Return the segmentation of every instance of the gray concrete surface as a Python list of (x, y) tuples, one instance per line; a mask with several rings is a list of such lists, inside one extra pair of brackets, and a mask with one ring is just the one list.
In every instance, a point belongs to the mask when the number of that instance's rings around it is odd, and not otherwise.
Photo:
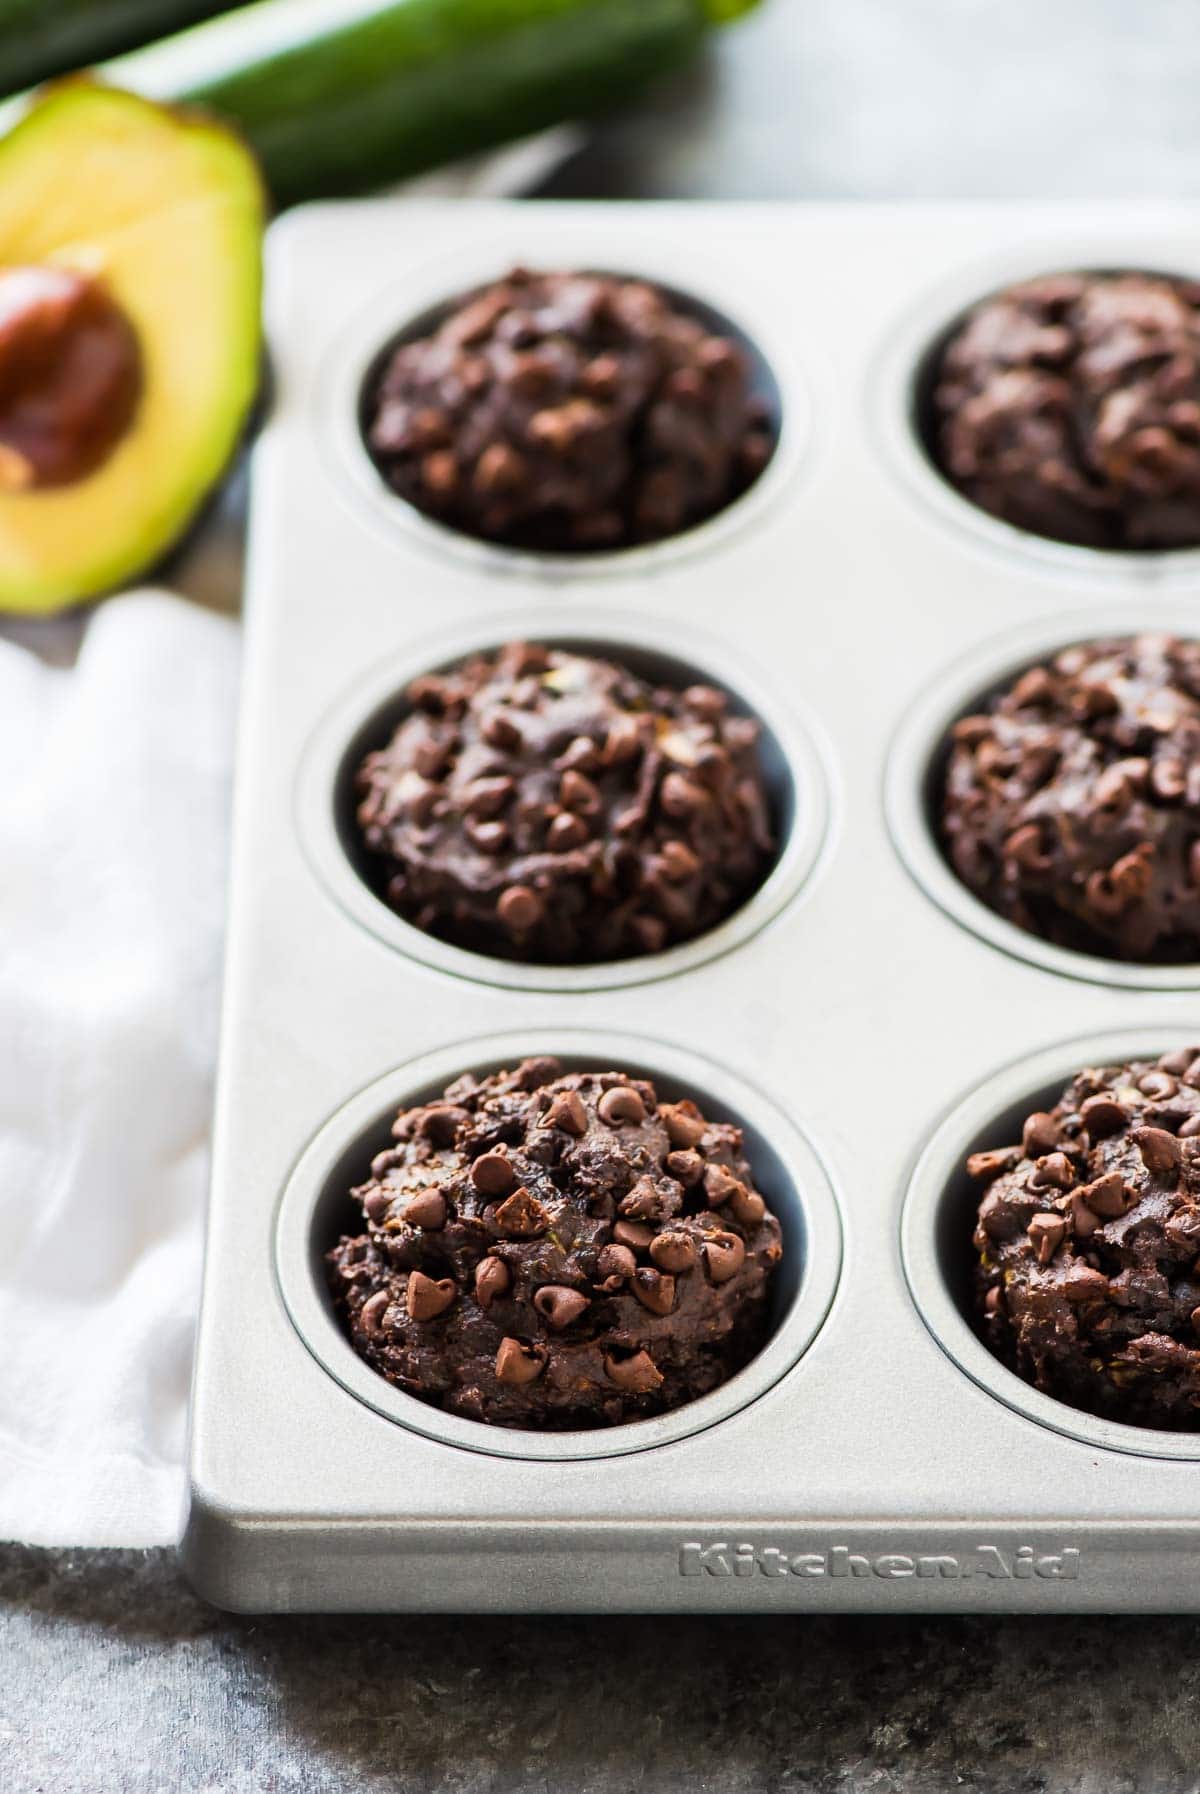
[[(3, 1794), (320, 1794), (334, 1791), (447, 1789), (459, 1794), (622, 1794), (634, 1788), (716, 1794), (949, 1794), (953, 1790), (1062, 1794), (1153, 1794), (1200, 1789), (1200, 1621), (814, 1621), (227, 1619), (205, 1608), (183, 1587), (167, 1554), (43, 1552), (0, 1546), (0, 1789)], [(1194, 0), (774, 0), (728, 38), (715, 59), (674, 82), (638, 115), (606, 123), (544, 189), (561, 195), (906, 197), (1135, 194), (1184, 196), (1200, 190), (1200, 18)]]

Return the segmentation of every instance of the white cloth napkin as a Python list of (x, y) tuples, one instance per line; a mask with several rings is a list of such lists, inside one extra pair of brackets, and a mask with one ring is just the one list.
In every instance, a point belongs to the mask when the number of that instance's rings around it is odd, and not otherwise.
[(178, 1530), (190, 1355), (199, 1276), (219, 986), (238, 642), (234, 622), (167, 595), (144, 592), (112, 600), (90, 617), (74, 667), (49, 665), (23, 645), (0, 639), (0, 1296), (0, 1536), (42, 1544), (143, 1545), (172, 1541)]

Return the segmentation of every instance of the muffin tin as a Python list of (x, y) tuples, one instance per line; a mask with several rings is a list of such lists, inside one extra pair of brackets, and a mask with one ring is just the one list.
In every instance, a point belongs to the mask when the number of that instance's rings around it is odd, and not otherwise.
[[(929, 838), (928, 786), (944, 726), (1013, 669), (1068, 641), (1139, 627), (1187, 630), (1200, 614), (1200, 556), (1106, 554), (1036, 541), (971, 510), (932, 471), (912, 430), (920, 357), (967, 301), (1012, 278), (1062, 266), (1141, 266), (1200, 273), (1186, 215), (1123, 207), (554, 206), (380, 201), (303, 209), (273, 227), (268, 300), (276, 392), (254, 465), (245, 679), (213, 1192), (195, 1379), (185, 1565), (202, 1594), (239, 1610), (1072, 1610), (1200, 1608), (1197, 1436), (1179, 1437), (1094, 1420), (1034, 1392), (986, 1353), (963, 1311), (972, 1204), (960, 1163), (1087, 1064), (1198, 1039), (1197, 966), (1145, 972), (1047, 948), (994, 919), (954, 882)], [(321, 1250), (354, 1213), (343, 1201), (401, 1102), (533, 1051), (642, 1073), (745, 1125), (759, 1184), (789, 1229), (771, 1341), (743, 1373), (687, 1409), (619, 1429), (551, 1438), (448, 1417), (396, 1391), (359, 1361), (338, 1328), (321, 1277)], [(361, 876), (348, 823), (352, 756), (385, 735), (409, 676), (514, 636), (589, 646), (645, 667), (697, 669), (761, 718), (783, 845), (777, 870), (742, 912), (688, 947), (607, 967), (521, 967), (433, 942), (388, 911)], [(653, 547), (571, 559), (490, 548), (421, 519), (382, 486), (357, 433), (361, 382), (384, 344), (423, 312), (515, 263), (616, 269), (658, 280), (728, 317), (759, 349), (779, 391), (782, 431), (776, 458), (746, 497), (697, 530)]]

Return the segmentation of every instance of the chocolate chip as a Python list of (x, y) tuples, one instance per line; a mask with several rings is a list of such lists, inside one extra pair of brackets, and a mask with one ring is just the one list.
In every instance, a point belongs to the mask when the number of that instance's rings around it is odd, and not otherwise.
[(704, 1183), (709, 1208), (715, 1208), (730, 1200), (738, 1190), (745, 1188), (729, 1169), (719, 1164), (708, 1165), (704, 1175)]
[(1054, 1117), (1045, 1112), (1035, 1112), (1026, 1119), (1022, 1133), (1022, 1150), (1025, 1157), (1035, 1159), (1050, 1153), (1058, 1146), (1060, 1138), (1060, 1128)]
[(665, 1316), (673, 1310), (675, 1298), (675, 1277), (647, 1267), (641, 1267), (635, 1273), (632, 1286), (635, 1296), (647, 1310), (657, 1316)]
[(373, 1294), (363, 1303), (358, 1315), (358, 1322), (363, 1331), (370, 1337), (376, 1336), (380, 1330), (383, 1317), (391, 1302), (391, 1298), (388, 1290), (380, 1290)]
[(603, 1362), (606, 1375), (616, 1386), (631, 1393), (649, 1393), (661, 1387), (664, 1380), (650, 1356), (644, 1349), (624, 1358), (611, 1353), (605, 1354)]
[(470, 1181), (477, 1192), (488, 1197), (502, 1195), (513, 1189), (517, 1180), (514, 1168), (506, 1152), (498, 1149), (488, 1151), (475, 1159), (470, 1168)]
[(1080, 1116), (1089, 1137), (1093, 1141), (1119, 1132), (1129, 1120), (1129, 1111), (1118, 1101), (1109, 1094), (1096, 1094), (1081, 1105)]
[(706, 1267), (713, 1283), (718, 1284), (728, 1281), (738, 1274), (745, 1260), (745, 1245), (739, 1235), (729, 1232), (719, 1232), (708, 1236), (703, 1246), (703, 1251)]
[(667, 1171), (686, 1188), (690, 1188), (700, 1180), (705, 1170), (705, 1161), (699, 1153), (691, 1149), (677, 1149), (668, 1154), (665, 1161)]
[(701, 869), (701, 860), (683, 841), (671, 839), (664, 842), (659, 850), (659, 862), (664, 876), (672, 883), (678, 883), (694, 877)]
[(611, 1244), (603, 1248), (599, 1254), (596, 1266), (601, 1277), (621, 1279), (632, 1277), (637, 1267), (636, 1259), (632, 1250), (627, 1245)]
[(523, 934), (536, 927), (544, 916), (544, 903), (531, 886), (516, 884), (503, 889), (497, 901), (497, 913), (501, 923), (515, 934)]
[(1041, 1212), (1034, 1215), (1028, 1223), (1026, 1231), (1035, 1248), (1039, 1264), (1047, 1265), (1066, 1236), (1067, 1222), (1065, 1216), (1047, 1212)]
[(1179, 1141), (1173, 1133), (1160, 1128), (1147, 1127), (1133, 1129), (1130, 1136), (1141, 1156), (1146, 1169), (1152, 1173), (1168, 1173), (1176, 1169), (1181, 1160), (1182, 1153)]
[(555, 1330), (562, 1330), (578, 1319), (589, 1306), (589, 1299), (577, 1290), (562, 1285), (544, 1285), (534, 1294), (533, 1303), (535, 1308)]
[(729, 1206), (735, 1218), (744, 1229), (751, 1230), (762, 1224), (766, 1214), (766, 1203), (761, 1195), (740, 1184), (729, 1200)]
[(448, 1147), (455, 1144), (459, 1128), (469, 1120), (468, 1112), (462, 1106), (446, 1104), (428, 1105), (423, 1109), (417, 1131), (437, 1146)]
[(577, 1138), (586, 1133), (588, 1122), (586, 1107), (576, 1091), (561, 1091), (553, 1098), (549, 1107), (542, 1116), (542, 1126), (556, 1128)]
[(635, 1252), (648, 1249), (654, 1235), (654, 1230), (645, 1224), (628, 1220), (619, 1220), (613, 1226), (612, 1233), (613, 1241)]
[(709, 804), (710, 800), (708, 794), (702, 786), (681, 773), (672, 771), (664, 777), (660, 791), (659, 800), (663, 810), (669, 816), (683, 819), (690, 818)]
[(505, 1236), (516, 1238), (532, 1238), (544, 1233), (549, 1224), (549, 1213), (527, 1188), (520, 1186), (495, 1209), (495, 1221), (498, 1228)]
[(390, 1211), (395, 1194), (394, 1190), (385, 1186), (370, 1190), (363, 1201), (363, 1211), (368, 1221), (378, 1225)]
[(409, 1275), (406, 1292), (406, 1305), (411, 1319), (420, 1322), (435, 1318), (447, 1310), (453, 1303), (457, 1294), (457, 1287), (453, 1279), (448, 1277), (436, 1281), (414, 1269)]
[(600, 794), (593, 782), (577, 770), (567, 769), (561, 776), (559, 787), (559, 800), (565, 809), (587, 813), (595, 812), (600, 806)]
[(697, 1146), (708, 1129), (708, 1123), (694, 1103), (687, 1099), (673, 1104), (660, 1104), (658, 1114), (663, 1123), (672, 1146), (685, 1149)]
[(1018, 1148), (1011, 1147), (979, 1151), (969, 1155), (966, 1166), (968, 1175), (974, 1179), (991, 1179), (1013, 1169), (1021, 1156)]
[(476, 822), (469, 818), (463, 823), (463, 831), (468, 840), (482, 853), (491, 856), (499, 855), (508, 844), (510, 836), (508, 824), (502, 820)]
[(554, 853), (568, 853), (580, 847), (589, 839), (588, 827), (580, 816), (569, 812), (564, 812), (552, 817), (547, 830), (547, 844)]
[(1138, 1089), (1154, 1101), (1165, 1102), (1175, 1095), (1178, 1085), (1176, 1078), (1162, 1070), (1153, 1070), (1142, 1076), (1138, 1082)]
[(509, 804), (516, 792), (516, 785), (512, 777), (481, 777), (472, 781), (465, 789), (463, 795), (464, 806), (467, 814), (481, 820), (493, 819)]
[(607, 1123), (615, 1126), (625, 1122), (637, 1124), (645, 1119), (645, 1105), (638, 1091), (630, 1086), (617, 1085), (603, 1092), (598, 1104), (599, 1115)]
[(511, 1275), (507, 1266), (501, 1259), (489, 1255), (478, 1262), (475, 1270), (474, 1289), (477, 1302), (485, 1310), (489, 1309), (493, 1302), (507, 1292), (511, 1284)]
[(447, 1203), (441, 1191), (435, 1187), (428, 1187), (412, 1197), (404, 1206), (403, 1219), (409, 1225), (427, 1231), (437, 1231), (445, 1227), (447, 1216)]
[(523, 745), (523, 736), (519, 727), (510, 714), (499, 710), (495, 710), (485, 716), (480, 726), (480, 732), (484, 740), (489, 745), (510, 752), (518, 750)]
[(545, 1367), (545, 1361), (538, 1353), (515, 1338), (506, 1336), (501, 1341), (495, 1360), (495, 1374), (499, 1381), (511, 1386), (521, 1386), (531, 1383), (541, 1375)]
[(1121, 1174), (1115, 1171), (1107, 1173), (1090, 1183), (1080, 1187), (1076, 1193), (1077, 1199), (1086, 1205), (1093, 1214), (1108, 1219), (1121, 1216), (1129, 1205), (1127, 1191)]
[(664, 1215), (664, 1199), (663, 1194), (650, 1176), (642, 1176), (636, 1180), (628, 1192), (620, 1201), (619, 1208), (621, 1214), (635, 1221), (661, 1220)]
[(1070, 1188), (1075, 1179), (1074, 1166), (1063, 1152), (1054, 1152), (1038, 1159), (1029, 1179), (1030, 1185), (1035, 1188), (1055, 1187), (1063, 1189)]
[(1102, 1226), (1101, 1218), (1088, 1206), (1079, 1192), (1075, 1192), (1070, 1201), (1070, 1213), (1075, 1234), (1081, 1240), (1089, 1238)]
[(1177, 1049), (1161, 1056), (1158, 1063), (1162, 1070), (1176, 1076), (1181, 1076), (1189, 1070), (1200, 1054), (1200, 1050), (1195, 1047), (1186, 1047), (1181, 1049)]
[(652, 1261), (659, 1270), (671, 1273), (682, 1273), (692, 1268), (696, 1261), (696, 1249), (692, 1238), (684, 1232), (663, 1232), (651, 1241), (649, 1249)]

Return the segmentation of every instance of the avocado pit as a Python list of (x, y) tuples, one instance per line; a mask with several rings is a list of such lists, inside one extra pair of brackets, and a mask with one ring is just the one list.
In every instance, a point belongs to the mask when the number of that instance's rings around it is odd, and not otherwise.
[(70, 485), (88, 476), (106, 460), (133, 422), (143, 384), (142, 352), (130, 319), (96, 279), (62, 267), (16, 266), (0, 270), (0, 490), (21, 491)]

